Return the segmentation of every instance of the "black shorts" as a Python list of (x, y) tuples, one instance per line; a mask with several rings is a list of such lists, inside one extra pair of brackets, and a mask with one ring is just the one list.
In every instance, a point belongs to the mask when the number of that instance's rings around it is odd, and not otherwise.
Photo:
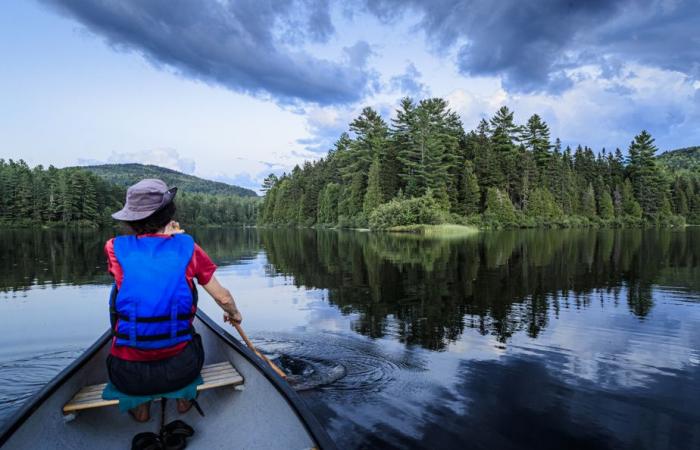
[(151, 395), (170, 392), (183, 388), (194, 381), (200, 373), (204, 362), (204, 353), (200, 335), (195, 333), (185, 348), (178, 354), (166, 359), (154, 361), (130, 361), (121, 359), (112, 355), (107, 357), (107, 366), (109, 381), (120, 391), (129, 395)]

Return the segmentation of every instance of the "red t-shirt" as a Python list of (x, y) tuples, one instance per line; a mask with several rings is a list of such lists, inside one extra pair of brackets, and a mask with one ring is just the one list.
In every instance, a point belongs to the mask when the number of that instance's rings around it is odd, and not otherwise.
[[(121, 359), (133, 361), (149, 361), (167, 358), (175, 355), (182, 351), (188, 342), (183, 342), (167, 348), (148, 350), (137, 349), (125, 346), (116, 345), (116, 338), (112, 341), (111, 354)], [(192, 288), (195, 277), (199, 285), (204, 285), (209, 283), (217, 267), (206, 253), (199, 245), (195, 244), (193, 254), (186, 269), (186, 280)], [(118, 290), (123, 280), (123, 270), (114, 253), (114, 238), (107, 241), (104, 249), (107, 257), (108, 271), (114, 278)], [(170, 235), (160, 234), (146, 234), (138, 237), (149, 237), (170, 238)], [(193, 314), (196, 309), (193, 305)]]

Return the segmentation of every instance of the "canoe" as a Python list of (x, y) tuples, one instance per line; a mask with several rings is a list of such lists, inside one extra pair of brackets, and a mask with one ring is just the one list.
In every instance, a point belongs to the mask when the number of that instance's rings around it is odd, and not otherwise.
[[(205, 385), (213, 388), (200, 391), (197, 400), (206, 416), (202, 418), (193, 408), (182, 416), (175, 411), (174, 401), (166, 402), (166, 422), (181, 418), (195, 429), (195, 435), (188, 440), (187, 449), (336, 449), (333, 442), (297, 393), (265, 363), (204, 313), (198, 310), (194, 325), (202, 340), (205, 351)], [(132, 437), (141, 432), (158, 432), (161, 420), (160, 403), (154, 403), (151, 408), (151, 420), (146, 423), (138, 423), (109, 402), (87, 409), (88, 399), (93, 394), (101, 397), (101, 389), (96, 386), (107, 381), (105, 360), (111, 343), (111, 333), (107, 331), (75, 361), (29, 400), (4, 426), (0, 433), (0, 445), (3, 449), (50, 448), (73, 449), (122, 449), (130, 447)]]

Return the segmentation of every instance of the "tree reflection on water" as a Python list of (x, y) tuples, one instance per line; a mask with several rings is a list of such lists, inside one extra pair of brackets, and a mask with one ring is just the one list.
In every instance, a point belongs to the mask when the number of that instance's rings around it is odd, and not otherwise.
[(458, 339), (466, 327), (476, 329), (483, 335), (491, 334), (504, 343), (515, 333), (524, 332), (534, 338), (546, 328), (551, 317), (557, 317), (560, 308), (589, 308), (599, 293), (615, 302), (626, 301), (632, 314), (642, 319), (653, 309), (652, 286), (668, 276), (662, 269), (678, 267), (697, 267), (700, 241), (696, 234), (663, 230), (579, 230), (490, 232), (463, 239), (429, 239), (411, 235), (303, 230), (260, 230), (261, 242), (268, 256), (270, 273), (292, 276), (297, 286), (327, 289), (329, 301), (347, 313), (360, 313), (354, 330), (375, 339), (392, 333), (402, 342), (439, 350)]
[[(536, 338), (559, 313), (561, 308), (586, 308), (598, 304), (626, 302), (631, 313), (641, 320), (654, 308), (652, 287), (659, 282), (699, 288), (698, 257), (700, 253), (700, 233), (663, 230), (545, 230), (486, 232), (468, 238), (434, 239), (414, 235), (302, 229), (209, 229), (192, 229), (196, 239), (218, 264), (223, 265), (254, 257), (263, 250), (267, 255), (269, 275), (288, 275), (295, 285), (328, 290), (329, 302), (345, 313), (359, 313), (354, 330), (376, 339), (390, 334), (402, 342), (439, 351), (458, 339), (467, 327), (485, 335), (493, 335), (503, 344), (516, 333), (522, 332)], [(106, 271), (103, 249), (104, 242), (116, 231), (38, 230), (5, 230), (0, 235), (0, 292), (22, 291), (34, 285), (111, 283)]]

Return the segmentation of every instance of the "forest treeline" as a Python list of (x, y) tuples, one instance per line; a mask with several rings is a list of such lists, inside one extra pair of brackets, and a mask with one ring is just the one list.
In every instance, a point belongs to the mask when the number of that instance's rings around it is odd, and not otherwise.
[[(88, 171), (78, 168), (56, 168), (52, 166), (45, 168), (41, 165), (31, 168), (22, 160), (17, 161), (0, 159), (0, 224), (15, 226), (51, 225), (107, 226), (115, 224), (110, 214), (122, 208), (126, 191), (125, 187), (110, 183)], [(255, 225), (260, 200), (255, 197), (180, 192), (177, 197), (177, 219), (184, 225)]]
[(662, 165), (655, 156), (657, 149), (650, 134), (644, 130), (634, 138), (625, 157), (620, 149), (595, 153), (590, 147), (562, 148), (559, 138), (552, 142), (548, 125), (537, 115), (530, 117), (526, 124), (515, 124), (512, 111), (503, 106), (490, 120), (482, 120), (476, 130), (466, 132), (458, 116), (442, 98), (432, 98), (417, 102), (405, 97), (389, 124), (369, 106), (349, 126), (349, 131), (341, 135), (328, 155), (315, 162), (309, 162), (278, 178), (271, 174), (262, 187), (266, 193), (259, 220), (262, 225), (289, 225), (387, 228), (418, 223), (457, 223), (493, 227), (623, 225), (700, 223), (700, 177), (697, 172), (672, 170)]
[(179, 190), (189, 193), (197, 193), (219, 195), (230, 195), (242, 197), (258, 197), (254, 191), (222, 182), (205, 179), (167, 168), (148, 164), (130, 163), (105, 164), (90, 166), (80, 166), (81, 169), (88, 171), (113, 184), (125, 187), (132, 185), (144, 178), (154, 178), (163, 180), (168, 186), (177, 186)]

